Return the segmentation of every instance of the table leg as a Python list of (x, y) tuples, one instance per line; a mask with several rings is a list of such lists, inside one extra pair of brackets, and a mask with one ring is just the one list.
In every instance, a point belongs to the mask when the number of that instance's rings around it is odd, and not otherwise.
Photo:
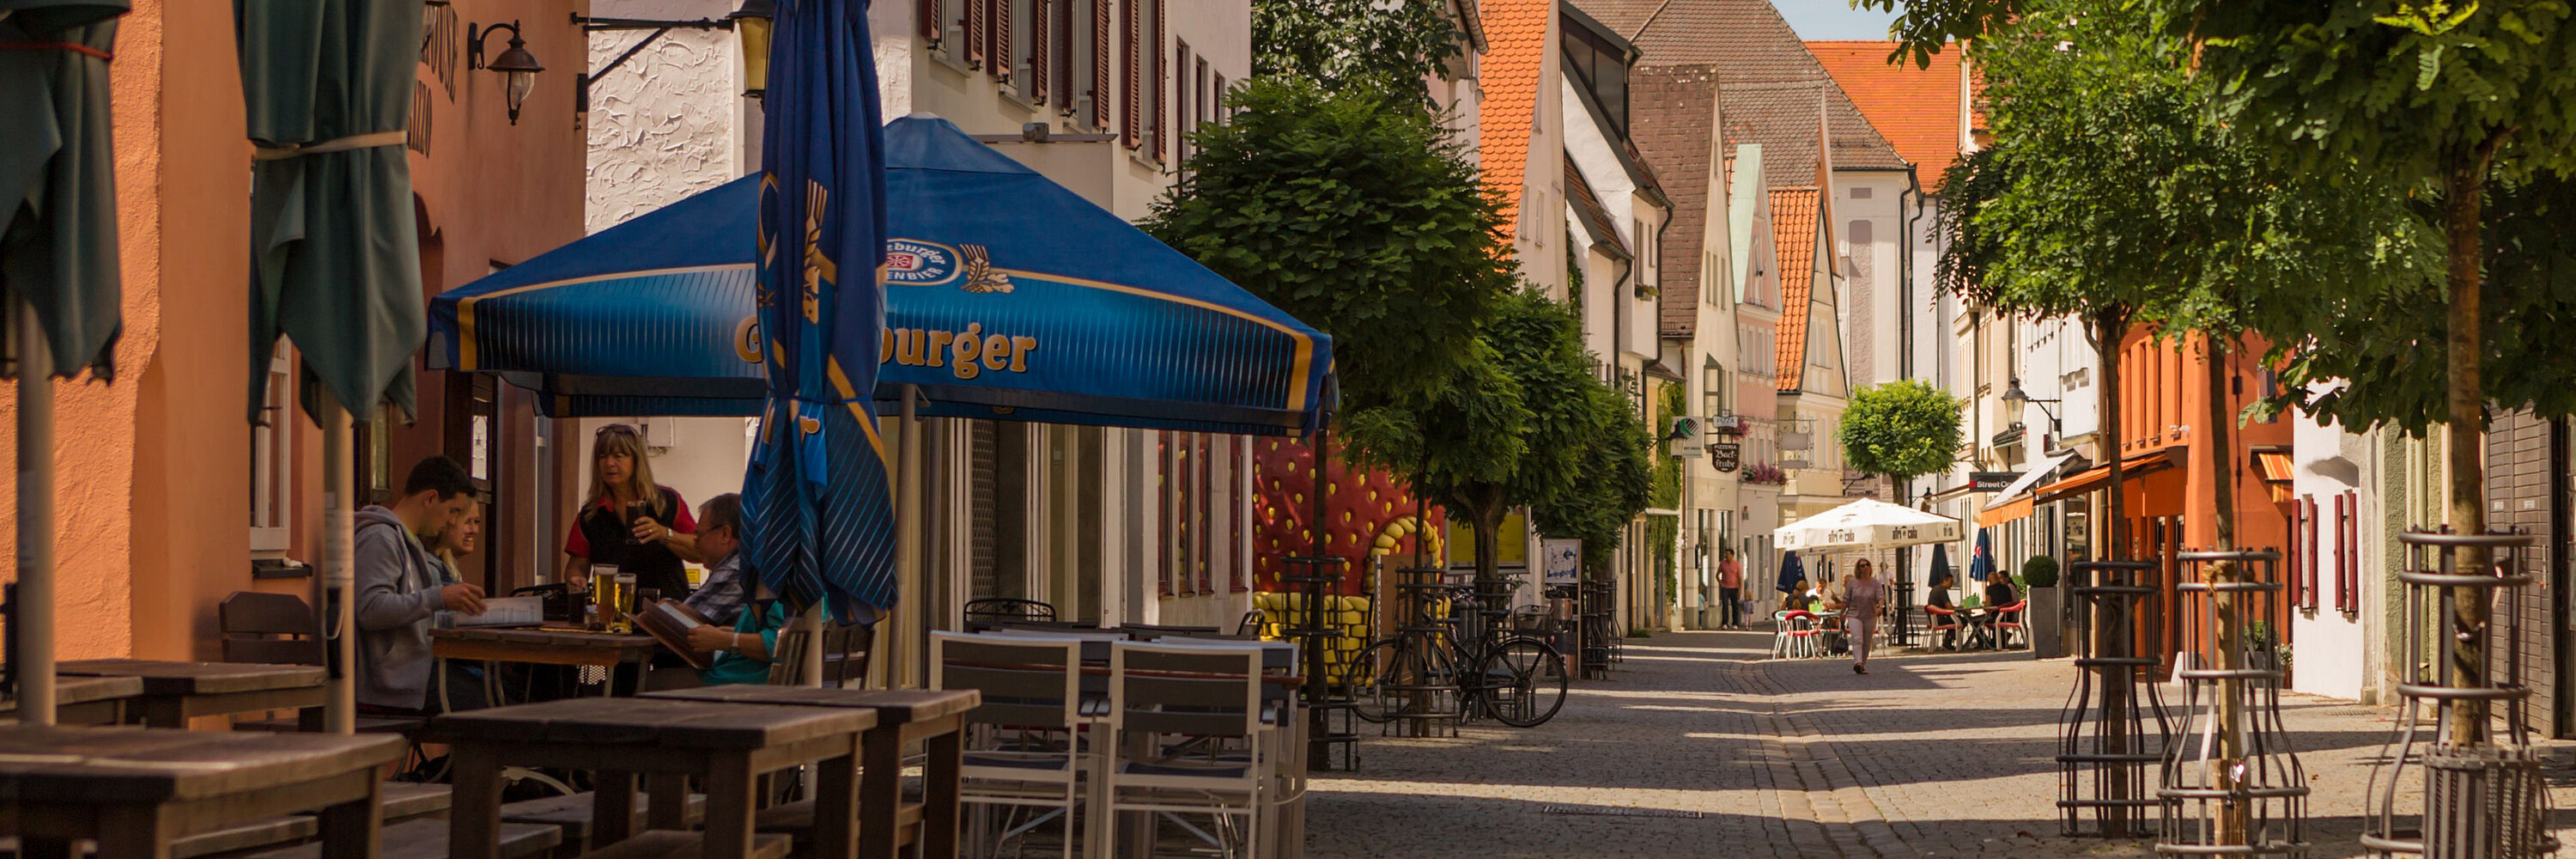
[(594, 803), (591, 850), (596, 851), (630, 838), (634, 834), (637, 775), (628, 771), (594, 770)]
[[(961, 817), (961, 794), (963, 725), (952, 718), (941, 731), (925, 739), (927, 759), (925, 770), (923, 832), (920, 838), (920, 854), (924, 859), (953, 857), (957, 856)], [(1068, 807), (1065, 812), (1069, 824), (1074, 810)]]
[[(901, 802), (902, 736), (899, 728), (888, 727), (869, 730), (863, 733), (859, 793), (858, 855), (864, 859), (896, 859), (900, 834), (896, 825)], [(926, 851), (928, 837), (924, 834), (925, 859), (937, 855)], [(925, 787), (937, 784), (935, 775)]]
[(96, 856), (100, 859), (169, 859), (172, 854), (172, 832), (166, 827), (157, 807), (151, 806), (107, 808), (100, 813)]
[(321, 843), (325, 855), (336, 857), (377, 857), (381, 849), (381, 781), (369, 776), (365, 797), (324, 808), (319, 817)]
[[(749, 859), (753, 850), (756, 782), (749, 755), (745, 753), (726, 756), (715, 761), (706, 775), (707, 792), (704, 843), (701, 855), (709, 859)], [(658, 816), (661, 800), (656, 796), (654, 811)]]
[(135, 720), (137, 712), (141, 722), (148, 727), (178, 729), (184, 729), (188, 727), (183, 707), (183, 700), (177, 697), (155, 697), (142, 700), (139, 707), (129, 711), (129, 721)]
[(815, 855), (821, 859), (850, 859), (856, 855), (855, 827), (859, 811), (857, 788), (860, 760), (856, 754), (823, 760), (818, 763), (814, 825)]
[(687, 778), (684, 774), (670, 773), (654, 773), (643, 776), (648, 800), (646, 811), (647, 828), (661, 830), (685, 830), (689, 828), (685, 816), (687, 793)]
[(74, 859), (73, 843), (70, 839), (47, 838), (22, 838), (18, 855), (24, 859)]
[(497, 756), (487, 749), (471, 744), (459, 744), (450, 747), (450, 761), (453, 786), (451, 802), (449, 847), (451, 859), (494, 859), (498, 851), (500, 800), (500, 767)]

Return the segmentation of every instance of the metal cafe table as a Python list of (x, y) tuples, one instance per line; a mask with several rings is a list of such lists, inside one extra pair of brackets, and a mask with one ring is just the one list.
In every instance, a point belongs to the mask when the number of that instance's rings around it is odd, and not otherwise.
[[(960, 818), (960, 783), (964, 716), (981, 704), (981, 694), (973, 690), (870, 690), (754, 685), (730, 685), (647, 693), (643, 698), (803, 707), (850, 708), (874, 712), (876, 725), (863, 733), (861, 786), (857, 808), (859, 856), (869, 859), (893, 859), (900, 845), (899, 822), (907, 810), (899, 797), (904, 747), (913, 742), (923, 742), (927, 756), (920, 851), (921, 856), (956, 856)], [(846, 802), (835, 798), (833, 804), (817, 801), (818, 843), (828, 846), (819, 855), (839, 856), (831, 847), (847, 841), (821, 831), (821, 822), (850, 817)]]
[(58, 663), (57, 674), (67, 676), (139, 678), (143, 685), (140, 695), (128, 704), (123, 720), (159, 728), (186, 728), (190, 718), (322, 707), (325, 697), (326, 670), (318, 666), (241, 663), (182, 662), (129, 659), (97, 659)]
[[(819, 760), (818, 796), (845, 802), (855, 793), (860, 734), (876, 725), (875, 713), (860, 709), (764, 706), (646, 698), (579, 698), (442, 715), (429, 724), (433, 741), (450, 744), (454, 778), (450, 848), (457, 859), (493, 859), (497, 854), (503, 764), (589, 770), (594, 776), (593, 855), (663, 855), (684, 850), (703, 837), (695, 856), (716, 859), (783, 856), (791, 844), (786, 835), (754, 836), (758, 776)], [(702, 778), (706, 794), (704, 835), (684, 831), (686, 777)], [(632, 833), (633, 805), (639, 775), (650, 793), (647, 833)]]
[(318, 810), (325, 855), (371, 859), (379, 852), (381, 783), (376, 770), (399, 762), (406, 748), (401, 737), (181, 730), (128, 727), (16, 726), (0, 727), (0, 833), (19, 836), (22, 856), (37, 859), (71, 857), (76, 839), (95, 839), (98, 859), (165, 859), (177, 838), (295, 812)]

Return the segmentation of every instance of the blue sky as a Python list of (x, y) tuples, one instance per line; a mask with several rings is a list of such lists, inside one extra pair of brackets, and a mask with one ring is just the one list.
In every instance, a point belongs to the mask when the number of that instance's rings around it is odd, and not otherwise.
[(1895, 17), (1892, 12), (1853, 10), (1847, 0), (1771, 0), (1802, 40), (1882, 40), (1888, 38), (1886, 30)]

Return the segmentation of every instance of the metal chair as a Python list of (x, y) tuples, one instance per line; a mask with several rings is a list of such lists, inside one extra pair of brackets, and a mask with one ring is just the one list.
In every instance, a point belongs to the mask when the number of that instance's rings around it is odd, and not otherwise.
[(2023, 613), (2027, 607), (2027, 599), (1994, 608), (1992, 620), (1989, 625), (1993, 628), (1996, 650), (2015, 649), (2014, 639), (2019, 637), (2021, 646), (2028, 646)]
[(1927, 616), (1925, 628), (1928, 642), (1930, 633), (1940, 633), (1944, 642), (1941, 648), (1955, 650), (1959, 644), (1957, 639), (1962, 627), (1958, 612), (1954, 609), (1931, 605), (1926, 605), (1921, 607)]
[(963, 626), (969, 631), (979, 631), (1010, 622), (1056, 622), (1058, 613), (1053, 605), (1041, 601), (1013, 598), (982, 598), (969, 601), (962, 610)]
[(984, 703), (966, 716), (971, 735), (961, 771), (961, 798), (966, 805), (1046, 808), (1055, 810), (1013, 827), (1008, 819), (994, 846), (1042, 825), (1048, 817), (1061, 817), (1063, 857), (1073, 857), (1076, 834), (1074, 819), (1084, 771), (1081, 743), (1075, 733), (1089, 721), (1081, 714), (1082, 642), (1069, 639), (977, 636), (935, 631), (931, 641), (932, 689), (977, 689)]
[[(1267, 832), (1266, 796), (1275, 764), (1270, 733), (1279, 727), (1262, 703), (1262, 651), (1257, 648), (1121, 643), (1112, 646), (1109, 718), (1113, 760), (1104, 771), (1109, 807), (1101, 822), (1113, 826), (1119, 812), (1151, 812), (1173, 820), (1180, 814), (1209, 814), (1217, 820), (1214, 833), (1181, 823), (1227, 857), (1255, 853)], [(1228, 824), (1241, 819), (1239, 832)]]
[(1818, 658), (1821, 654), (1817, 639), (1821, 631), (1814, 614), (1801, 609), (1775, 613), (1776, 628), (1774, 658)]

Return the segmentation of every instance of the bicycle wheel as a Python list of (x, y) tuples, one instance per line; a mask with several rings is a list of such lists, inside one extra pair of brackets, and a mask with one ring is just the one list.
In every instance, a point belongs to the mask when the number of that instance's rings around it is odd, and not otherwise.
[(1413, 672), (1410, 666), (1418, 665), (1420, 659), (1407, 659), (1409, 652), (1398, 639), (1388, 639), (1376, 643), (1360, 651), (1345, 670), (1344, 680), (1353, 698), (1355, 715), (1371, 724), (1388, 722), (1390, 713), (1400, 710), (1404, 701), (1385, 687), (1403, 683), (1387, 679), (1392, 674)]
[(1516, 727), (1533, 727), (1547, 722), (1562, 708), (1570, 681), (1563, 658), (1552, 646), (1532, 638), (1512, 638), (1487, 651), (1477, 668), (1479, 699), (1486, 713), (1504, 724)]

